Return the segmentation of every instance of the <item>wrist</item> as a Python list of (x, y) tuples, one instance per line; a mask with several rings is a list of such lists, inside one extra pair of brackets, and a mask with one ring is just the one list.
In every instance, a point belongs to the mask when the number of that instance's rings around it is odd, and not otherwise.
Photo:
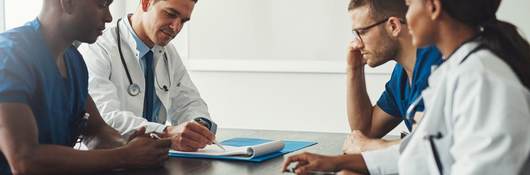
[(347, 157), (344, 155), (340, 155), (336, 157), (332, 157), (330, 161), (331, 161), (334, 166), (333, 166), (332, 170), (335, 171), (339, 171), (346, 168), (344, 165), (344, 162), (347, 162)]
[(363, 65), (348, 65), (346, 68), (346, 72), (349, 74), (353, 74), (364, 73), (365, 66)]
[(362, 172), (367, 174), (367, 168), (363, 158), (361, 154), (353, 154), (351, 155), (342, 155), (334, 162), (336, 166), (336, 171), (342, 170), (346, 169), (346, 170)]

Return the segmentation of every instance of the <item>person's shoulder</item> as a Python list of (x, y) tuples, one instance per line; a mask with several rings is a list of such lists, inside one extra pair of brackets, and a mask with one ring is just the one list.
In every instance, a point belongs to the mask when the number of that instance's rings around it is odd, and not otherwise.
[(519, 81), (518, 77), (508, 64), (504, 61), (497, 55), (488, 49), (483, 49), (471, 55), (463, 62), (459, 66), (460, 68), (454, 74), (460, 77), (473, 77), (473, 76), (481, 78), (495, 79), (497, 81), (501, 81), (505, 83), (518, 83)]
[(20, 27), (14, 28), (0, 34), (0, 48), (4, 50), (9, 49), (18, 48), (14, 46), (25, 44), (27, 44), (31, 43), (30, 35), (34, 32), (32, 28), (28, 26), (22, 26)]
[(5, 63), (7, 59), (12, 59), (16, 56), (18, 61), (32, 58), (29, 56), (23, 56), (30, 54), (30, 51), (33, 47), (35, 43), (34, 38), (32, 38), (34, 31), (31, 27), (27, 26), (22, 26), (20, 27), (14, 28), (0, 34), (0, 60)]

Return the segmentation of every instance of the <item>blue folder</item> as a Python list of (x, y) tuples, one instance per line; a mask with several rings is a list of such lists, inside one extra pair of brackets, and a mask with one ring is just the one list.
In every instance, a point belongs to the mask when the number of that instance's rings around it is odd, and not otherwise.
[[(317, 144), (317, 142), (302, 141), (281, 141), (284, 143), (284, 147), (282, 150), (265, 155), (261, 156), (254, 157), (250, 159), (248, 158), (232, 156), (220, 156), (198, 155), (193, 155), (174, 153), (169, 153), (170, 158), (171, 157), (194, 158), (216, 159), (227, 160), (234, 160), (254, 162), (261, 162), (281, 156), (285, 154), (299, 150), (313, 145)], [(221, 142), (222, 145), (226, 145), (239, 147), (244, 146), (251, 146), (260, 144), (273, 141), (271, 140), (252, 138), (231, 138), (233, 139), (226, 140)]]

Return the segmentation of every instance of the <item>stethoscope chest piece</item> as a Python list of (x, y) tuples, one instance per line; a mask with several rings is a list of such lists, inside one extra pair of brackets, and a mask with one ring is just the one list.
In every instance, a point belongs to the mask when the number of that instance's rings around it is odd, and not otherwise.
[[(134, 96), (136, 96), (140, 94), (140, 87), (138, 84), (134, 83), (132, 79), (126, 62), (124, 58), (121, 46), (120, 25), (120, 21), (123, 19), (119, 18), (117, 24), (116, 32), (117, 38), (117, 44), (121, 62), (122, 62), (123, 67), (127, 76), (127, 79), (129, 83), (129, 85), (127, 89), (129, 95)], [(156, 82), (160, 89), (162, 89), (166, 92), (168, 92), (169, 91), (166, 85), (160, 86), (162, 85), (158, 84), (158, 80), (155, 75)], [(166, 66), (168, 65), (167, 60), (167, 55), (164, 51), (164, 59)], [(171, 86), (170, 77), (169, 73), (168, 71), (169, 86)]]
[(136, 96), (140, 94), (140, 89), (139, 85), (138, 85), (134, 83), (129, 85), (127, 90), (128, 90), (129, 95), (134, 96)]

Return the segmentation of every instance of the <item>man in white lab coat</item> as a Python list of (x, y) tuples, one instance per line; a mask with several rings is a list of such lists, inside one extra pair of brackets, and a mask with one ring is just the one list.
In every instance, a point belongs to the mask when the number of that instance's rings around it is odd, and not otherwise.
[[(147, 132), (154, 132), (165, 138), (172, 138), (172, 149), (184, 151), (193, 151), (203, 147), (213, 142), (215, 129), (210, 126), (215, 124), (210, 119), (207, 106), (200, 96), (198, 91), (192, 82), (175, 48), (170, 42), (180, 31), (185, 23), (189, 20), (193, 9), (197, 0), (140, 0), (140, 6), (136, 12), (117, 20), (116, 24), (104, 31), (102, 36), (95, 44), (82, 44), (79, 49), (83, 55), (89, 71), (89, 91), (105, 121), (124, 136), (141, 127), (146, 127)], [(204, 119), (209, 124), (210, 128), (193, 121), (198, 118)], [(166, 122), (170, 122), (171, 126), (165, 126)]]

